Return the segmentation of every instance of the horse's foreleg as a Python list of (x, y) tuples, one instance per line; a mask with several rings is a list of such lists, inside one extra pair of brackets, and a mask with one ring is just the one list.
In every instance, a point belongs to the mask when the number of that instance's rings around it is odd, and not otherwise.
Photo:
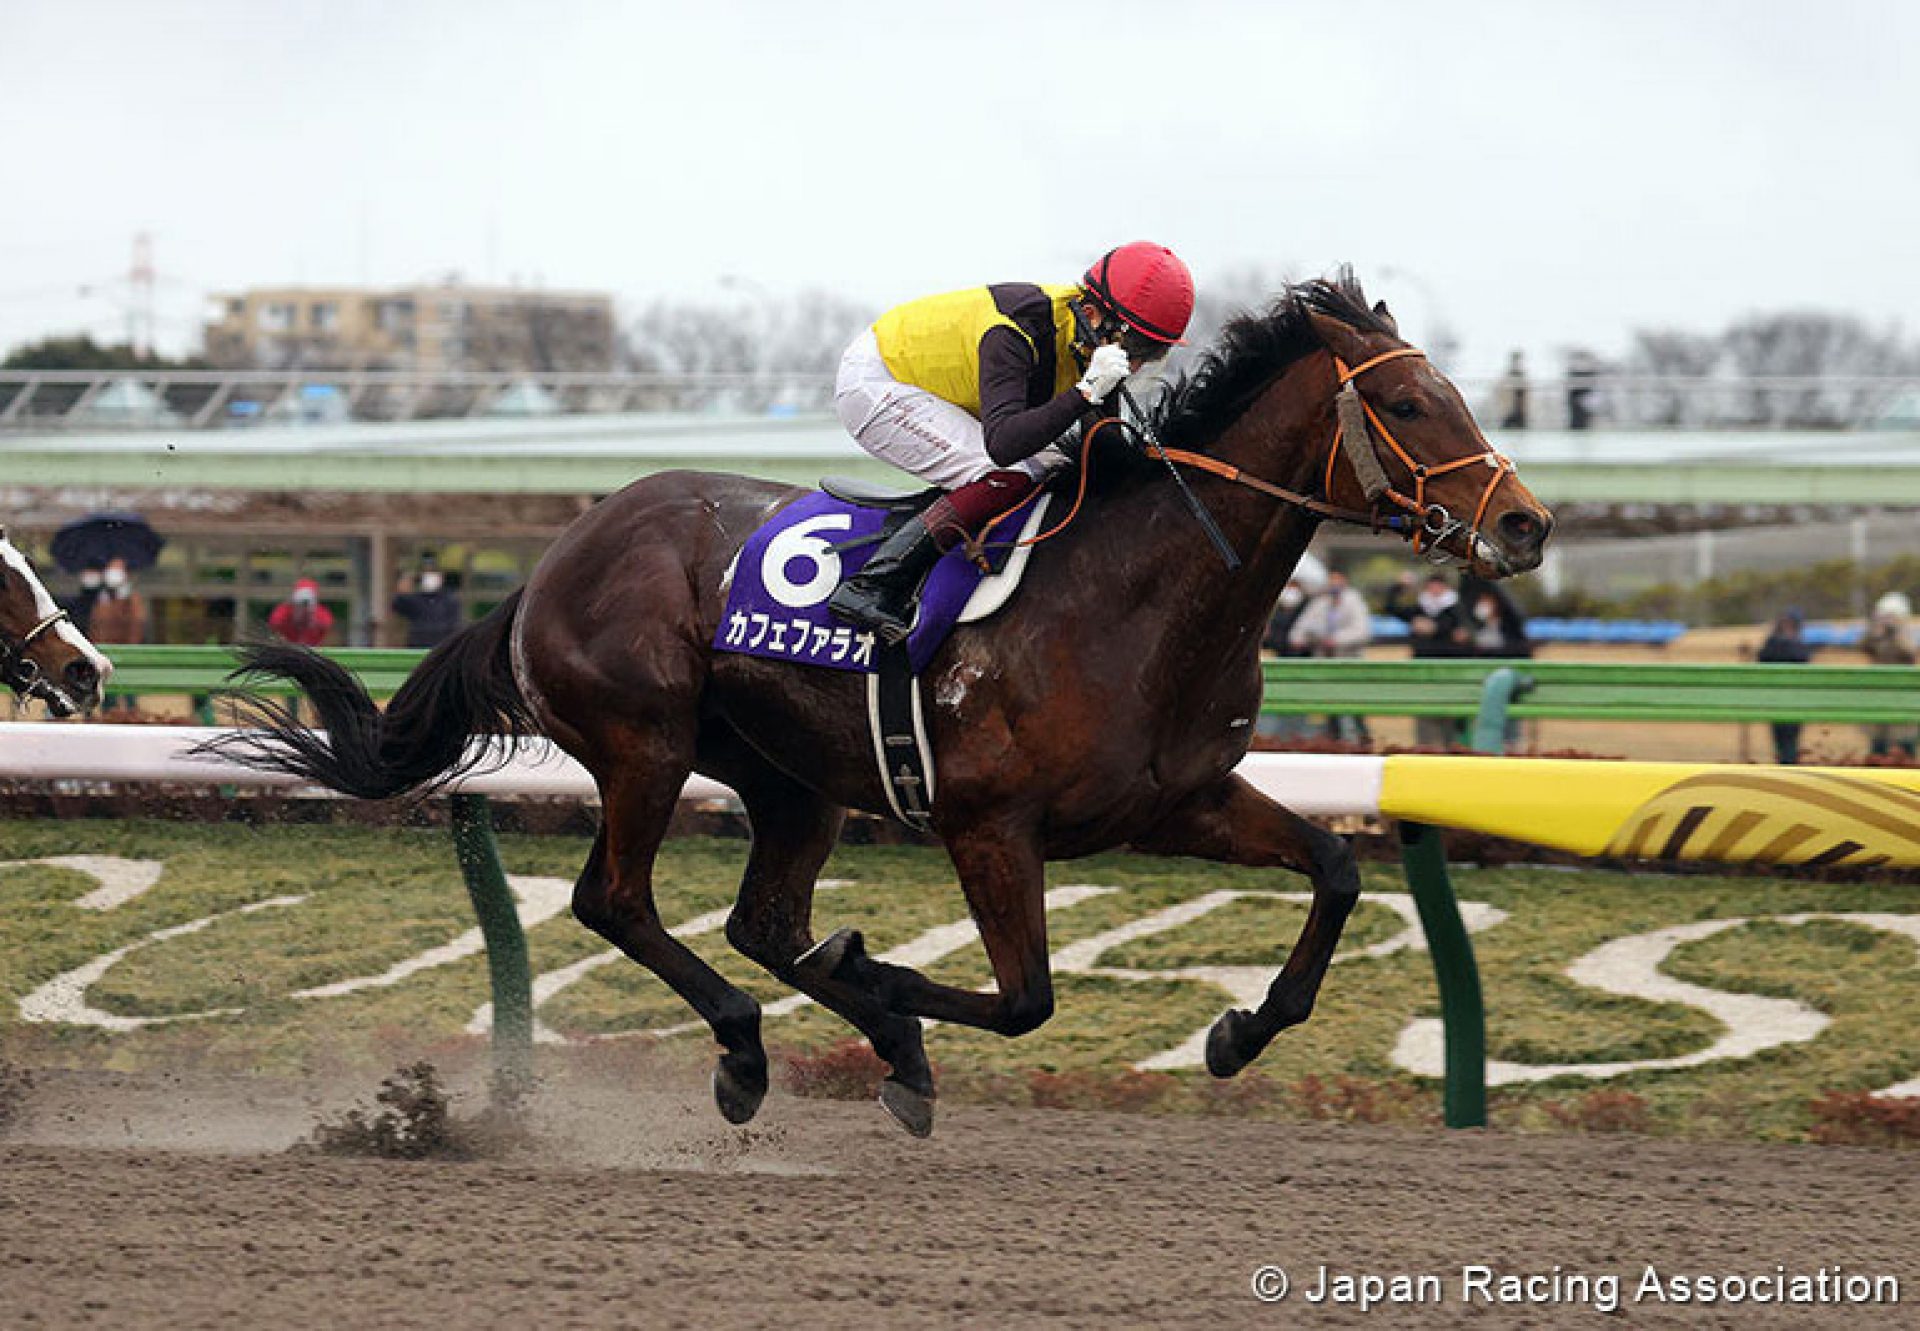
[(951, 836), (947, 846), (995, 976), (997, 992), (987, 994), (937, 983), (909, 968), (868, 957), (858, 933), (840, 932), (802, 961), (872, 991), (894, 1012), (974, 1027), (1013, 1037), (1042, 1025), (1054, 1011), (1044, 897), (1044, 862), (1038, 842), (1028, 831), (992, 828)]
[(724, 1050), (713, 1074), (716, 1101), (729, 1122), (744, 1123), (756, 1112), (767, 1086), (767, 1061), (761, 1041), (759, 1005), (666, 931), (655, 906), (652, 878), (654, 861), (692, 763), (659, 745), (642, 743), (624, 757), (621, 768), (603, 783), (603, 826), (588, 863), (575, 887), (572, 907), (577, 918), (668, 984), (707, 1022)]
[(1314, 893), (1304, 929), (1257, 1011), (1228, 1010), (1213, 1027), (1206, 1050), (1208, 1068), (1217, 1077), (1231, 1077), (1258, 1056), (1283, 1029), (1307, 1020), (1343, 929), (1361, 891), (1357, 865), (1347, 843), (1258, 793), (1239, 777), (1229, 777), (1194, 794), (1134, 845), (1144, 851), (1260, 867), (1278, 865), (1307, 875)]
[(814, 947), (810, 929), (815, 881), (838, 838), (845, 812), (739, 747), (722, 759), (703, 736), (702, 763), (731, 786), (742, 799), (752, 828), (752, 843), (738, 901), (727, 923), (726, 936), (738, 951), (856, 1027), (892, 1070), (881, 1090), (882, 1104), (915, 1136), (925, 1136), (932, 1130), (934, 1086), (918, 1020), (892, 1012), (870, 990), (812, 969), (797, 967), (795, 961)]

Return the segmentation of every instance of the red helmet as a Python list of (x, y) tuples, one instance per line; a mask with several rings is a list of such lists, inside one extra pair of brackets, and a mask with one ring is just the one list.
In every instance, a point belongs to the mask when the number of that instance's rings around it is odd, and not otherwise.
[(1194, 309), (1194, 283), (1188, 267), (1170, 249), (1158, 244), (1143, 241), (1129, 243), (1108, 252), (1093, 264), (1083, 278), (1083, 286), (1095, 300), (1121, 318), (1129, 327), (1159, 343), (1180, 344)]

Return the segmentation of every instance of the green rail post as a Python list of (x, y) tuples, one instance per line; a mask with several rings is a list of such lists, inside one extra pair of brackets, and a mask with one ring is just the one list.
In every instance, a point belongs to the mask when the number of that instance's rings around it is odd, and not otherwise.
[(531, 1086), (533, 1013), (528, 949), (516, 904), (498, 855), (487, 801), (484, 796), (458, 793), (451, 796), (451, 815), (456, 854), (485, 940), (493, 1007), (494, 1096), (497, 1104), (510, 1110), (518, 1106)]
[(1403, 864), (1429, 946), (1441, 998), (1445, 1048), (1444, 1117), (1449, 1128), (1482, 1127), (1486, 1126), (1485, 1027), (1481, 985), (1472, 946), (1447, 874), (1444, 843), (1437, 827), (1404, 821), (1399, 826)]
[(1471, 747), (1479, 753), (1501, 754), (1505, 752), (1509, 708), (1512, 701), (1532, 690), (1535, 684), (1534, 678), (1512, 667), (1502, 667), (1488, 675), (1482, 686), (1480, 702), (1471, 737)]

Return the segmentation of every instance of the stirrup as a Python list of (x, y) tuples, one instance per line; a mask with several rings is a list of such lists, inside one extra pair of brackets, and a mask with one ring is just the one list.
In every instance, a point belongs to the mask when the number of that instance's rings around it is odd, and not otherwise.
[(910, 635), (919, 614), (920, 600), (917, 588), (909, 593), (901, 614), (891, 614), (893, 607), (885, 605), (886, 591), (884, 585), (869, 580), (869, 586), (878, 586), (871, 600), (848, 607), (843, 594), (853, 590), (858, 596), (860, 579), (858, 574), (836, 590), (828, 602), (829, 612), (860, 629), (872, 632), (891, 645), (902, 642)]

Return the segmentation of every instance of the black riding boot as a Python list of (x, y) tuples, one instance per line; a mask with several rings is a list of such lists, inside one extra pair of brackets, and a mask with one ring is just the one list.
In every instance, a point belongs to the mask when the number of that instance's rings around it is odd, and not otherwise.
[(917, 612), (919, 586), (942, 554), (942, 548), (922, 513), (911, 517), (888, 538), (858, 574), (838, 587), (827, 604), (833, 613), (859, 627), (876, 632), (887, 643), (898, 643), (908, 636)]

